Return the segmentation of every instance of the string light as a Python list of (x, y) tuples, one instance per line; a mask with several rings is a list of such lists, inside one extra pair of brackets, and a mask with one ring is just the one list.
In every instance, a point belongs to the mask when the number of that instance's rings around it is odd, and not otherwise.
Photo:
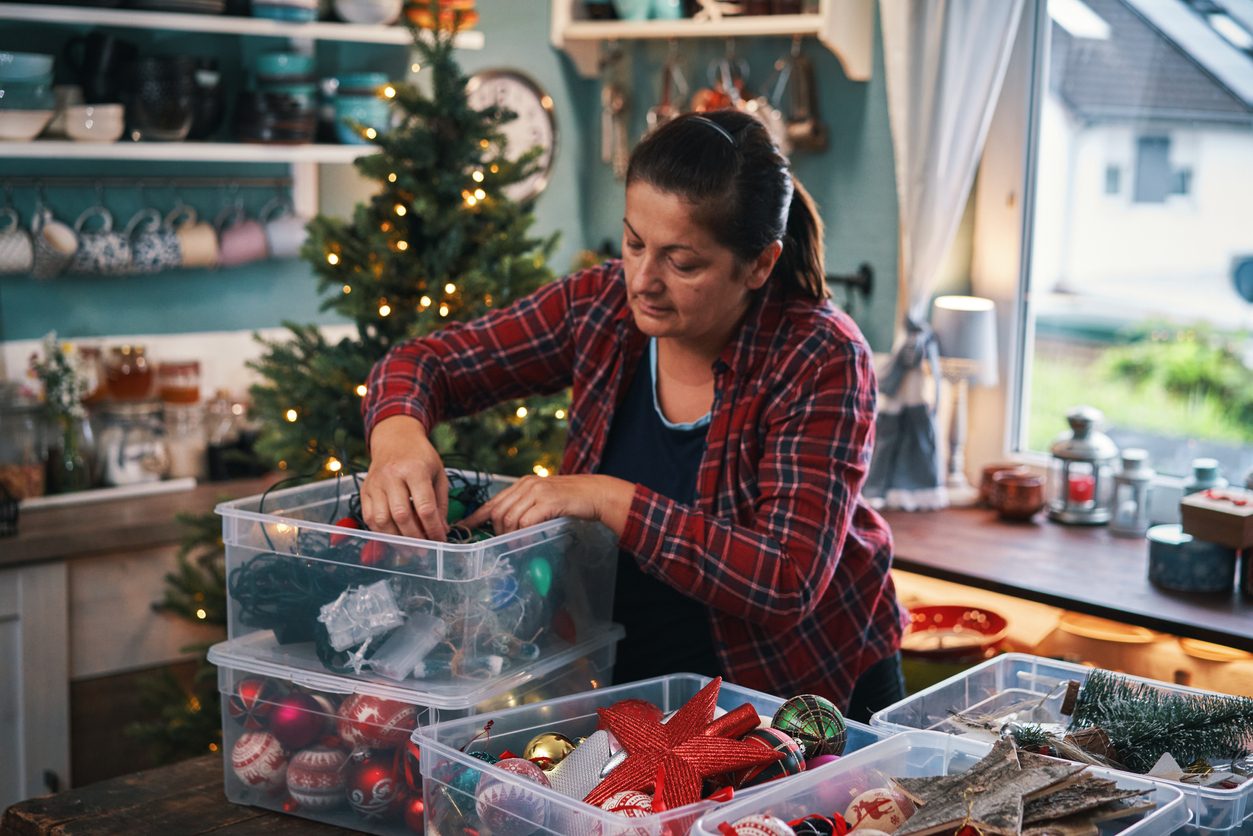
[(197, 618), (204, 620), (207, 616), (207, 612), (203, 609), (197, 609), (196, 614)]
[(345, 284), (343, 287), (343, 293), (348, 294), (351, 292), (351, 288), (349, 285)]
[(298, 418), (298, 412), (294, 409), (290, 409), (286, 411), (285, 416), (289, 422), (295, 422)]
[(445, 293), (452, 294), (456, 292), (456, 287), (454, 283), (449, 283), (445, 285)]
[(397, 179), (397, 175), (394, 173), (389, 173), (388, 177), (388, 181), (394, 183)]
[(358, 396), (363, 397), (366, 395), (368, 390), (366, 384), (361, 384), (356, 387), (356, 392)]
[(399, 216), (403, 217), (406, 213), (406, 209), (404, 205), (400, 204), (396, 204), (394, 208), (395, 213)]
[(472, 178), (477, 182), (483, 182), (484, 178), (484, 174), (480, 171), (473, 171)]
[(336, 458), (332, 457), (327, 460), (326, 465), (326, 469), (332, 472), (338, 472), (342, 467), (342, 465)]
[(390, 221), (385, 221), (380, 225), (380, 229), (384, 232), (388, 232), (393, 229), (393, 225)]
[(334, 253), (329, 253), (326, 258), (327, 262), (332, 265), (337, 265), (339, 262), (339, 256)]
[(401, 251), (407, 250), (408, 246), (407, 241), (401, 240), (397, 242), (397, 249)]
[(517, 418), (525, 418), (527, 414), (527, 410), (526, 407), (519, 407), (516, 412)]
[(480, 200), (484, 199), (486, 196), (485, 191), (481, 189), (477, 189), (474, 193), (475, 197)]
[(550, 472), (548, 469), (541, 465), (538, 464), (533, 467), (534, 474), (535, 473), (541, 477), (547, 477)]
[(494, 173), (498, 173), (499, 171), (499, 166), (496, 164), (492, 164), (490, 168), (491, 172)]
[(420, 306), (424, 308), (431, 306), (431, 300), (429, 296), (422, 296), (420, 300)]
[(489, 308), (492, 304), (492, 298), (491, 294), (485, 294), (485, 303)]
[(564, 419), (566, 415), (565, 411), (560, 409), (555, 412), (555, 417), (559, 420)]
[(439, 308), (439, 313), (441, 317), (445, 317), (448, 315), (450, 308), (446, 305), (441, 305), (440, 310)]
[(395, 88), (391, 86), (387, 86), (383, 91), (384, 96), (388, 98), (393, 98), (396, 94)]
[(292, 529), (284, 523), (278, 523), (275, 527), (277, 533), (285, 533)]
[(482, 139), (480, 142), (481, 147), (485, 148), (489, 147), (490, 142), (486, 139)]
[(472, 195), (466, 198), (466, 204), (471, 207), (475, 206), (478, 200)]
[(379, 314), (384, 317), (388, 316), (391, 312), (391, 307), (386, 304), (382, 304), (379, 308)]
[(377, 137), (377, 133), (374, 128), (370, 127), (365, 130), (365, 136), (370, 139), (373, 139)]
[(411, 65), (411, 72), (415, 73), (419, 73), (421, 69), (421, 64), (416, 62)]

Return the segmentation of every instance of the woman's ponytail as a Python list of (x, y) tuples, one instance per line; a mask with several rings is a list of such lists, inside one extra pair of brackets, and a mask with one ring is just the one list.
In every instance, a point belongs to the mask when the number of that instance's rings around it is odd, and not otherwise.
[(826, 282), (825, 260), (822, 221), (812, 198), (799, 181), (793, 178), (793, 191), (786, 222), (786, 233), (782, 240), (783, 248), (772, 272), (770, 281), (781, 282), (788, 294), (818, 300), (829, 298), (831, 294)]

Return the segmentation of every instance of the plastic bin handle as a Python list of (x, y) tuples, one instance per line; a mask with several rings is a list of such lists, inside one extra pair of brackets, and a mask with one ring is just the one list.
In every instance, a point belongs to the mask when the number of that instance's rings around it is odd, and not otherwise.
[(355, 693), (355, 689), (350, 685), (329, 677), (303, 673), (299, 671), (291, 670), (290, 679), (293, 683), (319, 691), (341, 694), (350, 694)]
[(534, 550), (538, 545), (555, 545), (567, 540), (572, 539), (573, 535), (568, 531), (556, 537), (542, 541), (529, 543), (521, 547), (504, 552), (495, 557), (495, 563), (498, 565), (503, 562), (511, 556), (522, 552)]

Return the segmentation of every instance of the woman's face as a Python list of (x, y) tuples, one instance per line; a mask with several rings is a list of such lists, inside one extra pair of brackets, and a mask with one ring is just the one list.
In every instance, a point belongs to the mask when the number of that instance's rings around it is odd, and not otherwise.
[(748, 307), (751, 292), (765, 283), (781, 248), (777, 243), (752, 263), (742, 265), (731, 250), (722, 245), (693, 218), (693, 206), (680, 197), (639, 181), (627, 186), (623, 242), (623, 261), (628, 299), (638, 328), (650, 337), (664, 337), (716, 353), (727, 343)]

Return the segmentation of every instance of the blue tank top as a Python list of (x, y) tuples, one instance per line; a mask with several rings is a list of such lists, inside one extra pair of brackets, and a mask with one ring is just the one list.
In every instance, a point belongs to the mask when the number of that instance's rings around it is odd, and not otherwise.
[[(620, 683), (678, 672), (692, 672), (710, 676), (721, 675), (710, 631), (707, 607), (641, 570), (635, 556), (620, 549), (616, 579), (614, 620), (624, 625), (627, 637), (618, 645), (613, 681)], [(673, 424), (664, 418), (656, 398), (656, 339), (652, 340), (638, 363), (624, 401), (615, 412), (598, 472), (642, 485), (680, 504), (695, 506), (697, 497), (697, 476), (705, 450), (710, 415), (690, 424)]]

